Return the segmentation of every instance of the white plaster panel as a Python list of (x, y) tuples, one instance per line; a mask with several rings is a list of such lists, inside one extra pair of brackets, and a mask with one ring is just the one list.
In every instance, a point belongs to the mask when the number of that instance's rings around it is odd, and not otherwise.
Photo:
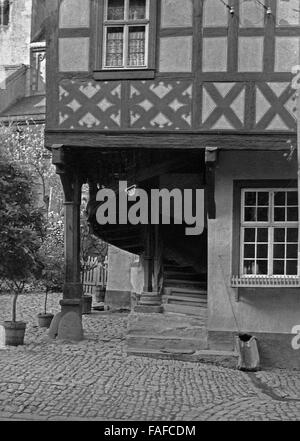
[(183, 37), (169, 37), (161, 38), (160, 43), (160, 51), (159, 68), (160, 72), (192, 72), (192, 36), (185, 36)]
[(227, 71), (227, 37), (210, 37), (208, 38), (204, 38), (203, 43), (203, 71), (207, 72), (218, 71)]
[(263, 49), (264, 41), (263, 37), (239, 37), (239, 50), (238, 67), (239, 71), (250, 72), (255, 72), (263, 70)]
[(83, 37), (78, 38), (59, 38), (59, 70), (64, 72), (83, 71), (89, 71), (89, 38)]
[(60, 7), (59, 18), (59, 28), (73, 28), (88, 27), (90, 19), (89, 20), (90, 14), (90, 0), (63, 0)]
[(193, 9), (192, 0), (161, 0), (161, 28), (180, 27), (191, 27), (193, 24)]
[(287, 37), (279, 36), (275, 38), (275, 72), (291, 72), (292, 67), (299, 64), (300, 60), (299, 56), (300, 52), (300, 37)]

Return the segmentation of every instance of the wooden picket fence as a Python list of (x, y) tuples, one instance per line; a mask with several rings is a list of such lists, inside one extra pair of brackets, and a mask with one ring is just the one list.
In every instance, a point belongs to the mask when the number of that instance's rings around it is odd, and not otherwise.
[(107, 266), (107, 260), (102, 264), (98, 261), (97, 257), (89, 257), (86, 263), (85, 268), (81, 273), (81, 281), (83, 286), (83, 290), (84, 294), (88, 294), (90, 295), (94, 293), (96, 287), (106, 288), (108, 271)]

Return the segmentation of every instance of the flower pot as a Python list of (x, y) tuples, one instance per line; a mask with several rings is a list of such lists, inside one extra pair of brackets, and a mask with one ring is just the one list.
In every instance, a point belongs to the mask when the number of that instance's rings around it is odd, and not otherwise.
[(95, 299), (97, 303), (101, 303), (104, 302), (105, 298), (105, 294), (106, 290), (104, 287), (100, 286), (96, 286), (95, 293)]
[(26, 323), (24, 322), (15, 322), (6, 321), (4, 322), (5, 336), (5, 345), (12, 346), (24, 345), (24, 339), (26, 327)]
[(92, 309), (92, 296), (87, 295), (83, 295), (82, 300), (82, 314), (90, 314)]
[(49, 313), (42, 313), (38, 314), (38, 323), (39, 327), (45, 328), (49, 328), (51, 323), (54, 316), (53, 314)]

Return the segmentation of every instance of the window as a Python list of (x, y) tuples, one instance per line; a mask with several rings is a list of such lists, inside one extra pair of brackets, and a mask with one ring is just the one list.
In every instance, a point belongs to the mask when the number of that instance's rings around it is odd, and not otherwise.
[(241, 276), (271, 276), (275, 277), (290, 276), (298, 276), (298, 194), (297, 189), (243, 189), (241, 193), (241, 230), (240, 234), (241, 240), (241, 253), (240, 272)]
[(30, 79), (31, 87), (31, 94), (45, 94), (46, 72), (46, 54), (44, 45), (41, 46), (32, 47), (30, 51), (30, 55), (31, 61), (30, 65), (31, 67), (31, 75)]
[(9, 11), (10, 7), (9, 0), (0, 0), (0, 26), (7, 26), (9, 23)]
[(105, 10), (104, 31), (103, 67), (106, 69), (139, 69), (148, 67), (148, 52), (149, 30), (149, 0), (106, 0)]

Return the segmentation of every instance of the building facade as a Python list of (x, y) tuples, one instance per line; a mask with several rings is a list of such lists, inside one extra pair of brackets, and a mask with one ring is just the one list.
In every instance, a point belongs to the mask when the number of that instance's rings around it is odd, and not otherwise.
[[(46, 147), (52, 150), (53, 160), (61, 177), (66, 197), (66, 280), (60, 320), (57, 331), (59, 337), (82, 338), (80, 310), (81, 289), (78, 262), (80, 188), (86, 182), (90, 188), (89, 217), (93, 232), (110, 243), (140, 256), (143, 285), (133, 319), (136, 325), (130, 344), (152, 348), (146, 324), (162, 321), (193, 323), (207, 308), (208, 318), (204, 338), (194, 335), (180, 336), (192, 351), (204, 349), (233, 351), (236, 335), (245, 333), (257, 336), (263, 365), (299, 367), (299, 353), (292, 347), (293, 328), (300, 323), (298, 235), (298, 186), (297, 175), (295, 93), (291, 86), (292, 67), (299, 64), (300, 26), (299, 3), (295, 0), (229, 0), (225, 2), (218, 0), (49, 0), (47, 4), (47, 88)], [(153, 189), (183, 192), (189, 188), (195, 196), (189, 203), (204, 219), (198, 234), (186, 235), (186, 228), (191, 226), (186, 218), (182, 223), (173, 215), (169, 226), (162, 217), (154, 226), (140, 214), (140, 223), (119, 222), (123, 212), (117, 205), (116, 224), (99, 225), (99, 189), (112, 189), (119, 198), (126, 192), (119, 181), (150, 194)]]

